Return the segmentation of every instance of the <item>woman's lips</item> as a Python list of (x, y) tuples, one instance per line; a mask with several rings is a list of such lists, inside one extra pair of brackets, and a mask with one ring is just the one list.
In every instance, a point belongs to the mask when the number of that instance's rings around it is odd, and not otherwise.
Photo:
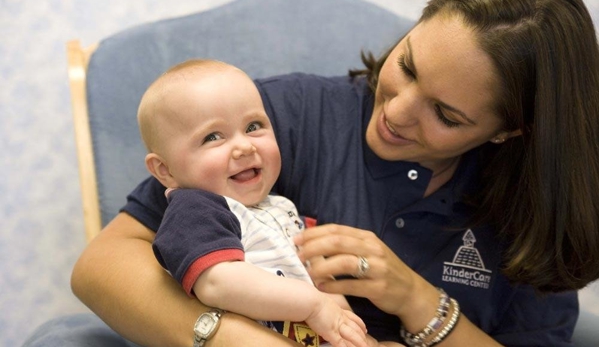
[(389, 123), (388, 121), (385, 121), (385, 125), (386, 124), (388, 130), (396, 136), (399, 136), (400, 137)]
[(384, 141), (390, 144), (395, 145), (405, 145), (414, 144), (414, 141), (407, 139), (400, 135), (394, 127), (387, 121), (384, 113), (381, 113), (378, 120), (377, 125), (377, 129), (379, 134)]

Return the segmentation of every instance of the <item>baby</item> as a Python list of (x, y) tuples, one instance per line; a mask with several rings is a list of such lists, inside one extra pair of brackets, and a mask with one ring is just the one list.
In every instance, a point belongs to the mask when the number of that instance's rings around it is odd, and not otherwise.
[(141, 101), (138, 113), (140, 132), (148, 150), (145, 160), (148, 171), (165, 186), (169, 204), (153, 245), (157, 259), (183, 287), (189, 295), (194, 295), (206, 305), (248, 316), (272, 327), (271, 321), (287, 322), (277, 329), (298, 341), (319, 338), (306, 327), (299, 329), (289, 322), (305, 322), (315, 332), (334, 346), (367, 347), (365, 324), (350, 309), (344, 298), (320, 292), (314, 286), (305, 268), (297, 256), (292, 237), (301, 232), (304, 226), (293, 203), (284, 197), (268, 195), (281, 170), (281, 160), (273, 128), (265, 112), (259, 92), (253, 82), (243, 71), (222, 62), (209, 60), (192, 60), (172, 67), (149, 87)]

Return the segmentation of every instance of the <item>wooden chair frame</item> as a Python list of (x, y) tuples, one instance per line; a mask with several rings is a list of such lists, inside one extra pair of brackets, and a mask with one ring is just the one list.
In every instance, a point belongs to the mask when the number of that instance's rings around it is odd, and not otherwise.
[(86, 87), (86, 76), (88, 63), (91, 56), (97, 47), (97, 43), (87, 48), (82, 47), (79, 40), (72, 40), (67, 42), (68, 73), (74, 121), (75, 138), (77, 151), (78, 163), (86, 239), (88, 243), (101, 232), (101, 218), (93, 149), (89, 122)]

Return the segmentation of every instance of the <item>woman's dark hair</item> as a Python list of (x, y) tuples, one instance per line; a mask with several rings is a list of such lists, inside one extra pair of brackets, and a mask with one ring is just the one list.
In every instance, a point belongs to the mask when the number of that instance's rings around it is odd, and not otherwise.
[[(507, 243), (503, 272), (513, 282), (530, 284), (539, 291), (554, 292), (581, 288), (599, 277), (599, 51), (594, 27), (589, 13), (581, 0), (431, 0), (424, 10), (419, 22), (426, 21), (440, 13), (458, 16), (475, 33), (480, 48), (490, 56), (499, 79), (498, 98), (494, 111), (503, 118), (505, 131), (520, 130), (523, 135), (508, 139), (503, 145), (485, 144), (480, 148), (483, 186), (475, 200), (478, 207), (472, 224), (489, 224), (495, 227)], [(371, 53), (361, 55), (367, 69), (350, 73), (353, 75), (366, 74), (372, 90), (376, 88), (379, 72), (390, 50), (377, 60)]]

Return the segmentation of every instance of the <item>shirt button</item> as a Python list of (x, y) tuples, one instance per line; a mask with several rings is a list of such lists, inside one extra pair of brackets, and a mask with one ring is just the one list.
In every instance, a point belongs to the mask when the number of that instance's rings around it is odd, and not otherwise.
[(416, 180), (418, 177), (418, 172), (415, 170), (411, 170), (408, 172), (408, 176), (410, 180)]
[(398, 218), (397, 220), (396, 218), (395, 224), (397, 228), (403, 228), (405, 226), (405, 222), (403, 218)]

